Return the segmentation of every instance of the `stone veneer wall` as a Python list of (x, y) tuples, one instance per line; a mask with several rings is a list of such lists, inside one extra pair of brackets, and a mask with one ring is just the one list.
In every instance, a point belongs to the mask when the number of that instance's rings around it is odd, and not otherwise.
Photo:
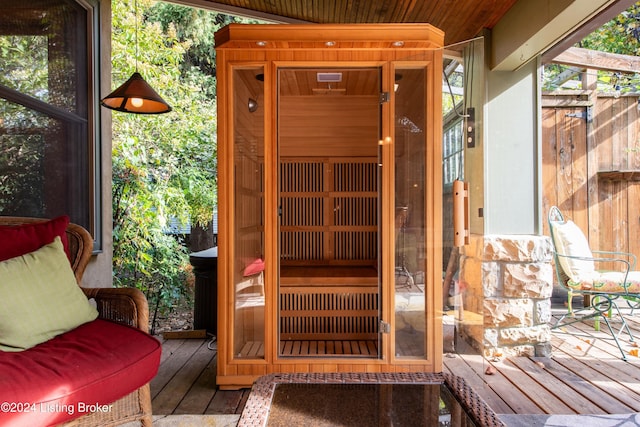
[(551, 317), (551, 298), (553, 286), (552, 249), (551, 239), (545, 236), (523, 235), (471, 235), (470, 244), (460, 249), (459, 299), (463, 302), (456, 321), (459, 336), (487, 357), (496, 357), (514, 355), (546, 356), (550, 354), (550, 331), (548, 323)]

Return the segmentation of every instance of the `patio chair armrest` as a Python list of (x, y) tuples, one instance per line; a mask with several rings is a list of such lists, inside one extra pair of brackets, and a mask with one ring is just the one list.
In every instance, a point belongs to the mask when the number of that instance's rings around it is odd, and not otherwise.
[(113, 321), (135, 327), (145, 332), (149, 333), (149, 315), (148, 304), (145, 296), (140, 290), (133, 288), (81, 288), (87, 297), (95, 299), (100, 318)]
[(632, 270), (632, 264), (629, 260), (617, 257), (586, 257), (582, 256), (566, 255), (555, 253), (555, 256), (559, 258), (564, 258), (590, 262), (599, 263), (609, 262), (610, 263), (621, 263), (625, 267), (620, 271), (627, 274)]
[(617, 259), (620, 256), (625, 257), (629, 263), (630, 270), (635, 270), (637, 263), (637, 258), (635, 254), (626, 252), (612, 251), (607, 251), (595, 250), (591, 253), (599, 255), (615, 255)]

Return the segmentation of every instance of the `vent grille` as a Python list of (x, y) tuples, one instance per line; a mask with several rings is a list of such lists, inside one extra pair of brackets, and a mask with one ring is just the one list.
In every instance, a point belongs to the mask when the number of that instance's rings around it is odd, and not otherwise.
[(342, 80), (342, 73), (338, 72), (326, 72), (324, 73), (317, 73), (317, 82), (341, 82)]

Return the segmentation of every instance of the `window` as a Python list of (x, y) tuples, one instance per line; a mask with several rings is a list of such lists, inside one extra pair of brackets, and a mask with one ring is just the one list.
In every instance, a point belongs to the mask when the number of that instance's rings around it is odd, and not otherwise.
[(462, 117), (457, 116), (451, 121), (446, 123), (443, 132), (443, 185), (451, 185), (457, 179), (464, 180), (463, 132), (464, 121)]
[(65, 214), (97, 236), (99, 189), (97, 179), (99, 173), (96, 158), (98, 142), (95, 120), (96, 111), (93, 57), (98, 52), (92, 44), (97, 38), (90, 32), (97, 30), (97, 5), (89, 6), (87, 2), (78, 3), (74, 0), (37, 0), (26, 2), (11, 0), (0, 0), (0, 9), (3, 17), (0, 21), (0, 215), (50, 217)]

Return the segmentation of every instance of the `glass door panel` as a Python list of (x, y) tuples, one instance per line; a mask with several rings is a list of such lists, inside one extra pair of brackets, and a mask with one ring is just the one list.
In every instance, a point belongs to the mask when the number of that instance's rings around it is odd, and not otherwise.
[(278, 134), (280, 223), (279, 228), (280, 278), (279, 287), (279, 355), (300, 357), (329, 356), (379, 358), (380, 285), (378, 264), (379, 192), (378, 141), (380, 137), (380, 109), (381, 73), (378, 67), (367, 68), (281, 68), (278, 72)]
[(426, 69), (422, 68), (395, 68), (395, 126), (394, 149), (395, 175), (395, 219), (394, 230), (395, 252), (395, 357), (426, 358), (426, 311), (425, 284), (425, 214), (426, 187), (425, 178), (426, 156), (426, 110)]
[(233, 91), (234, 189), (234, 253), (235, 261), (233, 269), (235, 291), (234, 298), (233, 345), (235, 357), (241, 359), (264, 359), (265, 319), (264, 232), (264, 108), (261, 104), (264, 100), (263, 87), (261, 79), (264, 71), (262, 67), (249, 69), (235, 69), (233, 73)]

